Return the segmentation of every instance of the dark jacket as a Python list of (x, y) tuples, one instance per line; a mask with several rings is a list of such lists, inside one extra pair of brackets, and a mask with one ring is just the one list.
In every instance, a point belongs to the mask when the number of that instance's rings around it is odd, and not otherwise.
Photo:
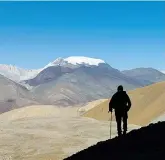
[(115, 109), (115, 112), (128, 112), (131, 107), (131, 102), (129, 97), (126, 92), (127, 91), (119, 91), (115, 93), (112, 97), (109, 103), (109, 111), (112, 111), (112, 109)]

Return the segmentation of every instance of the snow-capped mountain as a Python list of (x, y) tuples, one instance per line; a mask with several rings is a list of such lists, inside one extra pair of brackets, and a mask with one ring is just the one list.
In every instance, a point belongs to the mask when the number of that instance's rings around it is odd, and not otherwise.
[[(62, 58), (60, 57), (53, 61), (49, 63), (44, 67), (39, 69), (34, 69), (30, 70), (21, 68), (13, 65), (10, 65), (0, 64), (0, 74), (16, 82), (21, 82), (22, 86), (23, 85), (22, 81), (35, 78), (39, 73), (47, 68), (55, 66), (64, 66), (62, 67), (73, 69), (81, 67), (81, 66), (88, 67), (92, 66), (93, 67), (97, 67), (101, 65), (105, 65), (103, 66), (109, 65), (109, 67), (111, 66), (104, 61), (105, 60), (100, 59), (87, 57), (81, 56), (70, 56), (72, 57)], [(132, 77), (135, 78), (134, 76), (139, 76), (139, 73), (142, 73), (142, 69), (140, 68), (140, 72), (137, 72), (137, 68), (136, 70), (132, 70), (124, 71), (122, 73)], [(150, 73), (154, 78), (155, 76), (155, 71), (153, 68), (151, 72), (151, 69), (147, 68), (145, 70), (145, 75), (148, 77), (150, 76), (146, 75), (146, 71), (147, 73), (150, 71)], [(160, 71), (163, 73), (161, 74), (165, 73), (164, 71)], [(149, 82), (145, 80), (146, 84), (147, 83)], [(142, 80), (144, 79), (144, 75), (142, 78)], [(165, 75), (163, 75), (164, 77), (165, 77)], [(132, 75), (133, 73), (134, 75)]]
[(54, 66), (63, 66), (72, 65), (72, 67), (75, 67), (81, 65), (88, 66), (92, 65), (97, 66), (102, 63), (106, 63), (103, 60), (99, 59), (92, 58), (80, 56), (71, 56), (73, 57), (63, 58), (59, 57), (54, 61), (49, 63), (49, 64), (42, 68), (38, 69), (30, 69), (32, 70), (25, 69), (12, 65), (0, 64), (0, 74), (14, 81), (19, 82), (25, 80), (31, 79), (38, 75), (41, 71), (49, 67)]
[(35, 70), (29, 70), (21, 68), (11, 65), (0, 64), (0, 74), (14, 81), (19, 82), (19, 81), (33, 78), (41, 71), (41, 69)]
[(52, 66), (58, 66), (58, 65), (62, 66), (70, 64), (71, 65), (77, 65), (92, 66), (98, 66), (100, 64), (105, 64), (105, 61), (100, 59), (93, 58), (81, 56), (73, 56), (66, 58), (62, 58), (60, 57), (55, 60), (56, 61), (51, 62), (43, 68), (46, 68)]
[(69, 57), (65, 59), (59, 58), (54, 61), (50, 63), (34, 78), (24, 81), (24, 85), (25, 84), (32, 87), (31, 92), (35, 94), (38, 98), (42, 100), (44, 104), (51, 104), (59, 106), (71, 106), (79, 104), (83, 104), (93, 100), (105, 98), (109, 98), (115, 92), (118, 85), (123, 85), (126, 90), (133, 89), (144, 86), (138, 81), (126, 76), (116, 69), (111, 67), (111, 66), (102, 60), (98, 59), (94, 59), (85, 57)]
[[(66, 58), (59, 58), (49, 63), (44, 67), (39, 69), (33, 70), (29, 70), (10, 65), (0, 65), (0, 75), (4, 75), (3, 79), (7, 79), (7, 78), (12, 80), (16, 82), (19, 83), (19, 86), (24, 86), (28, 89), (27, 94), (33, 94), (33, 98), (35, 102), (42, 104), (51, 104), (59, 106), (71, 106), (86, 103), (93, 100), (105, 98), (109, 98), (115, 92), (118, 85), (123, 85), (125, 90), (134, 89), (146, 85), (150, 84), (150, 81), (147, 81), (145, 76), (142, 76), (142, 79), (138, 80), (136, 76), (139, 72), (134, 72), (136, 77), (127, 74), (127, 72), (122, 72), (112, 67), (104, 61), (100, 59), (78, 56), (74, 56)], [(157, 73), (158, 72), (152, 70), (146, 69), (144, 73), (147, 77), (152, 78), (156, 76), (162, 78), (161, 74)], [(2, 81), (4, 82), (0, 82), (1, 85), (6, 87), (5, 80)], [(12, 94), (11, 89), (6, 92), (5, 99), (7, 94)], [(145, 74), (149, 72), (151, 74)], [(14, 84), (13, 86), (16, 88)], [(19, 105), (22, 106), (22, 104)]]

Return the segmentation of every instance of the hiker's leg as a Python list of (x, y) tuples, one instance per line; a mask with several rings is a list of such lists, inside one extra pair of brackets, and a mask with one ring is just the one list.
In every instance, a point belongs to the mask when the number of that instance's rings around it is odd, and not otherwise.
[(121, 125), (121, 118), (120, 114), (116, 113), (115, 114), (116, 118), (117, 126), (118, 135), (120, 136), (122, 134)]
[(123, 117), (123, 134), (126, 134), (127, 132), (127, 124), (128, 114), (126, 112)]

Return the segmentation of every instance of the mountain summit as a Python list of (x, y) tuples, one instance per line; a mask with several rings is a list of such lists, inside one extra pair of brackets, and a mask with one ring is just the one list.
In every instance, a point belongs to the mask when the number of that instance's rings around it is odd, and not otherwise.
[(102, 63), (106, 63), (104, 61), (100, 59), (92, 58), (81, 56), (72, 56), (70, 57), (64, 58), (60, 57), (58, 58), (54, 61), (49, 63), (49, 64), (42, 68), (38, 69), (30, 69), (32, 70), (25, 69), (12, 65), (0, 64), (0, 74), (14, 81), (18, 82), (23, 80), (27, 80), (33, 78), (38, 75), (41, 71), (49, 67), (54, 66), (62, 66), (75, 65), (71, 67), (75, 67), (81, 65), (89, 66), (94, 65), (92, 66), (97, 66)]
[(73, 56), (75, 57), (69, 57), (63, 60), (65, 61), (69, 62), (68, 63), (76, 65), (77, 64), (82, 64), (93, 65), (97, 66), (102, 63), (104, 63), (106, 62), (100, 59), (85, 57), (79, 56), (81, 57), (77, 56)]
[(116, 91), (116, 87), (120, 84), (124, 86), (126, 90), (134, 89), (138, 87), (144, 86), (136, 80), (126, 76), (118, 70), (113, 68), (108, 64), (101, 59), (97, 59), (85, 57), (69, 57), (64, 59), (63, 58), (59, 58), (54, 61), (50, 63), (35, 77), (31, 79), (24, 81), (24, 84), (32, 88), (31, 92), (33, 92), (38, 98), (36, 99), (42, 99), (44, 104), (52, 104), (58, 106), (71, 106), (79, 104), (83, 105), (83, 104), (93, 100), (104, 98), (109, 98)]
[(72, 65), (78, 65), (93, 66), (98, 66), (100, 64), (105, 64), (105, 61), (100, 59), (93, 58), (81, 56), (73, 56), (66, 58), (62, 58), (60, 57), (55, 60), (56, 61), (51, 62), (43, 68), (46, 68), (51, 66), (55, 66), (59, 65), (61, 66), (69, 64)]
[[(12, 65), (0, 64), (0, 74), (16, 82), (19, 82), (24, 80), (28, 80), (34, 78), (41, 73), (41, 72), (50, 67), (55, 67), (60, 66), (65, 68), (74, 69), (82, 67), (99, 67), (112, 69), (112, 67), (107, 63), (104, 60), (96, 58), (92, 58), (83, 56), (69, 56), (71, 57), (64, 58), (60, 57), (49, 63), (43, 67), (38, 69), (25, 69)], [(122, 71), (121, 73), (128, 77), (135, 79), (141, 83), (145, 85), (151, 84), (155, 82), (159, 82), (160, 81), (165, 80), (165, 74), (155, 69), (151, 68), (137, 68), (135, 69)]]

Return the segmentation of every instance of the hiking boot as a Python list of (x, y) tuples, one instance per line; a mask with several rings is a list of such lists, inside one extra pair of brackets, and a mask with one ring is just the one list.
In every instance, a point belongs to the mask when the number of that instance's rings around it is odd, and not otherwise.
[(126, 135), (127, 133), (127, 131), (123, 131), (123, 135)]
[(118, 132), (118, 136), (121, 136), (122, 134), (122, 132)]

